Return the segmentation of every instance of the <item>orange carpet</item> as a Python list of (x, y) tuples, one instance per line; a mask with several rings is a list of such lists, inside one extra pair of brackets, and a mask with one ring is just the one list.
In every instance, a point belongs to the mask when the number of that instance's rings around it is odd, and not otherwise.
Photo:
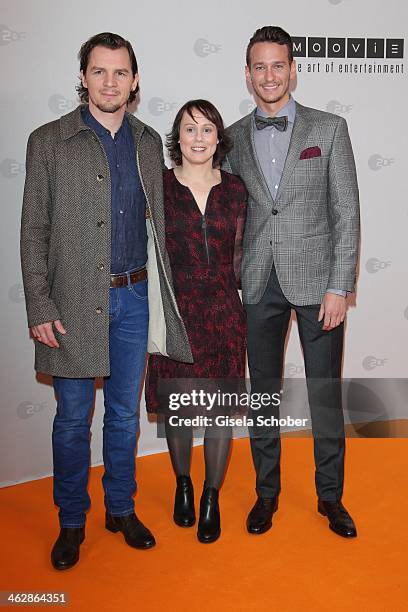
[[(67, 592), (71, 610), (156, 611), (283, 611), (406, 611), (408, 603), (407, 555), (408, 541), (407, 515), (408, 441), (403, 439), (349, 439), (347, 446), (345, 504), (357, 523), (358, 539), (344, 540), (328, 530), (327, 519), (317, 514), (313, 480), (312, 440), (300, 439), (283, 439), (282, 493), (272, 529), (261, 537), (246, 534), (244, 526), (247, 513), (254, 501), (254, 476), (247, 439), (235, 441), (229, 469), (220, 497), (222, 536), (215, 544), (203, 545), (196, 540), (195, 528), (180, 529), (172, 523), (174, 483), (167, 453), (137, 459), (139, 488), (136, 500), (137, 512), (157, 537), (156, 548), (146, 551), (133, 550), (125, 545), (122, 535), (105, 531), (103, 524), (102, 468), (92, 469), (90, 488), (93, 504), (88, 517), (86, 536), (79, 565), (65, 572), (57, 572), (50, 566), (49, 553), (58, 531), (57, 515), (52, 506), (52, 481), (45, 479), (0, 490), (1, 524), (2, 528), (0, 590)], [(203, 480), (202, 447), (194, 450), (192, 474), (198, 502)]]

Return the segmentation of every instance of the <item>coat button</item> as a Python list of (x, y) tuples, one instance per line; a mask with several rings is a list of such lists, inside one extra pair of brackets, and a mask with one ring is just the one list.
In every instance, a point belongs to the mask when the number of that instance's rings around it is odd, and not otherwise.
[(95, 311), (97, 314), (101, 314), (102, 313), (102, 309), (101, 307), (97, 307)]
[(278, 210), (274, 208), (273, 208), (271, 212), (272, 212), (273, 216), (274, 215), (278, 214)]
[(98, 269), (101, 271), (103, 271), (105, 268), (104, 263), (103, 265), (102, 263), (98, 265)]
[(103, 228), (105, 226), (105, 222), (102, 220), (97, 222), (97, 226), (100, 228)]
[(102, 182), (104, 180), (104, 176), (100, 174), (98, 174), (97, 177), (96, 176), (98, 182)]

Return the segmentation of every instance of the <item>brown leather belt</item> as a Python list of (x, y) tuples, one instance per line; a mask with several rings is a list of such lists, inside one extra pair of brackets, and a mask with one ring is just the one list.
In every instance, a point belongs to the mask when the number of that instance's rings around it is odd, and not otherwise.
[[(119, 275), (110, 275), (110, 288), (118, 288), (128, 286), (128, 274), (121, 274)], [(141, 281), (147, 279), (147, 271), (145, 267), (143, 269), (132, 272), (129, 275), (130, 284), (134, 284)]]

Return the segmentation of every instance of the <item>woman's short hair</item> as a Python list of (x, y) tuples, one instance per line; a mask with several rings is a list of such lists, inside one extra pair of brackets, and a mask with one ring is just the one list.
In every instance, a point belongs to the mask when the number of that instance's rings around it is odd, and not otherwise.
[(179, 142), (180, 134), (180, 126), (183, 115), (186, 111), (194, 121), (193, 111), (196, 110), (204, 115), (209, 121), (215, 125), (219, 141), (213, 159), (213, 167), (218, 167), (224, 159), (227, 153), (231, 150), (232, 146), (230, 138), (227, 134), (221, 115), (215, 106), (209, 101), (201, 99), (187, 101), (180, 109), (175, 117), (171, 131), (166, 137), (166, 146), (171, 160), (178, 166), (182, 164), (182, 155)]

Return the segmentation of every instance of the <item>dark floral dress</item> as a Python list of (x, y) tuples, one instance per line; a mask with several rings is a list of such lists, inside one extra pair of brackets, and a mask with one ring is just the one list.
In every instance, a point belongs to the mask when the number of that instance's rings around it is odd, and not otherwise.
[(213, 187), (209, 193), (204, 216), (201, 212), (189, 188), (179, 183), (172, 169), (164, 172), (164, 199), (166, 226), (166, 247), (169, 255), (176, 297), (180, 313), (184, 321), (192, 350), (194, 364), (181, 363), (159, 355), (150, 355), (145, 386), (146, 407), (148, 412), (156, 412), (160, 407), (157, 389), (159, 378), (245, 379), (246, 329), (245, 313), (238, 293), (239, 273), (242, 250), (242, 238), (246, 215), (247, 192), (241, 180), (234, 175), (221, 171), (221, 182)]

